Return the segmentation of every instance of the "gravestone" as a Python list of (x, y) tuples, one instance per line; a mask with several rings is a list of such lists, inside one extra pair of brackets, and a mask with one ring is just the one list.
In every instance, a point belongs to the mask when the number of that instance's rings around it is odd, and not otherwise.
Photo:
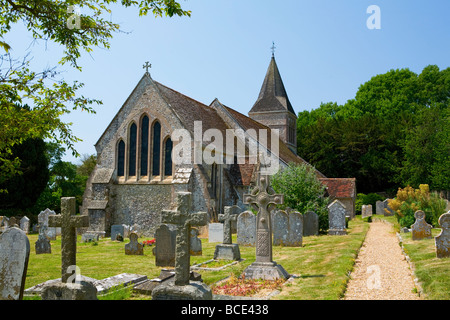
[(161, 267), (175, 267), (175, 258), (176, 236), (176, 226), (172, 225), (165, 224), (161, 224), (157, 229), (155, 233), (155, 240), (156, 238), (155, 246), (153, 251), (155, 256), (155, 265)]
[(249, 211), (245, 211), (238, 216), (237, 223), (237, 244), (241, 246), (250, 246), (254, 247), (256, 243), (256, 215)]
[(315, 212), (311, 211), (307, 211), (303, 216), (303, 236), (317, 236), (319, 233), (319, 217)]
[(45, 231), (44, 230), (41, 234), (41, 228), (39, 234), (38, 239), (35, 243), (35, 253), (38, 254), (51, 254), (51, 245), (50, 240), (46, 235)]
[(302, 214), (296, 211), (291, 210), (289, 211), (288, 212), (288, 219), (289, 223), (288, 232), (288, 241), (284, 244), (285, 246), (294, 247), (302, 247), (304, 222)]
[(223, 241), (223, 239), (224, 227), (222, 223), (210, 223), (208, 226), (208, 242), (211, 243), (218, 243), (218, 242), (222, 243)]
[[(123, 224), (119, 225), (112, 225), (111, 228), (111, 240), (114, 241), (116, 240), (121, 241), (128, 235), (128, 226)], [(122, 235), (121, 239), (117, 237), (120, 233), (121, 237)]]
[(286, 279), (290, 277), (285, 269), (280, 265), (273, 261), (272, 250), (272, 233), (271, 214), (269, 210), (269, 206), (283, 203), (284, 196), (280, 194), (276, 194), (270, 186), (270, 178), (266, 175), (260, 175), (258, 179), (258, 185), (252, 190), (251, 194), (243, 194), (244, 204), (250, 204), (256, 206), (258, 209), (256, 220), (256, 260), (244, 270), (244, 275), (246, 279), (262, 279), (267, 280)]
[(376, 201), (376, 215), (384, 215), (385, 212), (384, 211), (385, 205), (383, 201)]
[(16, 227), (11, 227), (0, 235), (0, 300), (20, 300), (23, 298), (23, 294), (27, 270), (30, 251), (30, 246), (29, 241), (24, 231)]
[(372, 210), (372, 205), (362, 205), (362, 211), (361, 209), (362, 217), (363, 219), (369, 217), (371, 217), (373, 213)]
[(45, 235), (51, 240), (55, 240), (56, 238), (56, 228), (52, 227), (49, 227), (49, 224), (48, 219), (49, 215), (53, 215), (57, 214), (54, 211), (47, 208), (43, 211), (39, 213), (38, 218), (39, 229), (40, 228), (44, 228), (45, 232), (46, 232)]
[(420, 211), (416, 211), (414, 215), (416, 219), (415, 223), (411, 226), (412, 231), (412, 240), (416, 240), (429, 239), (433, 236), (431, 232), (432, 226), (428, 224), (425, 220), (426, 215), (423, 211), (419, 210)]
[(125, 245), (125, 254), (128, 255), (144, 255), (143, 244), (139, 243), (138, 240), (138, 234), (134, 232), (131, 232), (129, 236), (130, 241), (129, 243)]
[(92, 232), (88, 231), (84, 233), (83, 233), (81, 237), (81, 241), (82, 243), (97, 242), (99, 241), (99, 233), (95, 232)]
[(202, 243), (200, 239), (198, 237), (199, 233), (198, 229), (194, 228), (191, 228), (190, 233), (190, 255), (195, 256), (201, 256), (202, 254)]
[(216, 246), (214, 255), (214, 259), (221, 260), (241, 260), (239, 245), (232, 243), (232, 222), (237, 220), (237, 218), (241, 210), (238, 206), (225, 206), (224, 209), (224, 214), (219, 214), (219, 221), (223, 221), (223, 232), (222, 236), (223, 240), (223, 243)]
[(335, 200), (328, 206), (329, 216), (328, 214), (329, 220), (329, 228), (328, 235), (347, 235), (346, 226), (346, 208), (339, 200)]
[(441, 228), (442, 229), (440, 234), (436, 237), (435, 238), (436, 254), (437, 258), (446, 258), (450, 257), (450, 211), (440, 216), (439, 220), (439, 224)]
[(30, 219), (28, 217), (24, 216), (20, 221), (20, 229), (24, 231), (27, 235), (29, 233), (30, 225)]
[(189, 192), (177, 192), (177, 207), (176, 211), (162, 210), (161, 222), (166, 223), (175, 224), (177, 228), (175, 259), (175, 275), (174, 282), (161, 285), (156, 288), (152, 291), (152, 300), (212, 300), (212, 293), (210, 288), (201, 282), (190, 281), (190, 232), (191, 226), (203, 226), (207, 224), (208, 216), (206, 212), (191, 213), (191, 200), (192, 194)]
[(390, 199), (386, 199), (383, 201), (384, 207), (384, 215), (387, 216), (394, 216), (394, 212), (389, 206), (389, 200), (392, 200)]
[(49, 215), (48, 220), (49, 227), (61, 227), (61, 280), (45, 287), (42, 291), (42, 300), (97, 300), (97, 290), (92, 283), (85, 281), (77, 281), (76, 277), (72, 277), (72, 273), (77, 270), (76, 261), (76, 249), (77, 239), (76, 228), (85, 227), (89, 227), (89, 217), (86, 215), (75, 216), (76, 206), (76, 201), (74, 197), (63, 197), (61, 200), (61, 215)]
[(9, 218), (5, 216), (0, 216), (0, 233), (1, 233), (7, 230), (9, 226)]
[(272, 218), (272, 225), (273, 239), (272, 244), (275, 246), (284, 246), (288, 242), (289, 230), (289, 220), (288, 216), (285, 211), (276, 209), (272, 211), (271, 220)]

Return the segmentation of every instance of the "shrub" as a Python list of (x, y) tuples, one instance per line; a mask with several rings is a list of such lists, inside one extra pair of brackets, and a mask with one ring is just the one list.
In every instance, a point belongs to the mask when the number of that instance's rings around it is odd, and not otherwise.
[(409, 186), (403, 189), (399, 188), (395, 199), (388, 200), (388, 206), (395, 211), (395, 214), (399, 223), (403, 227), (410, 227), (415, 221), (414, 213), (419, 210), (425, 211), (427, 223), (437, 226), (439, 217), (444, 213), (445, 213), (446, 203), (436, 192), (430, 192), (428, 184), (421, 184), (417, 190)]
[(327, 207), (328, 203), (328, 198), (324, 196), (326, 187), (319, 181), (312, 166), (308, 165), (300, 165), (291, 163), (272, 177), (271, 184), (276, 193), (284, 194), (284, 204), (277, 206), (282, 209), (291, 208), (303, 213), (310, 210), (315, 212), (319, 217), (319, 230), (325, 233), (328, 229), (328, 211)]

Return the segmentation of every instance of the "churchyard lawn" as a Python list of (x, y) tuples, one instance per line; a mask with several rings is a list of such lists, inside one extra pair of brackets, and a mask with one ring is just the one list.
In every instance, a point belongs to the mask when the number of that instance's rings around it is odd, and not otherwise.
[[(342, 298), (358, 252), (365, 238), (369, 225), (358, 217), (349, 223), (348, 236), (331, 236), (327, 235), (304, 237), (302, 248), (273, 246), (273, 260), (282, 265), (289, 273), (299, 276), (291, 282), (283, 286), (281, 293), (273, 297), (273, 299), (316, 300), (334, 300)], [(155, 259), (152, 253), (152, 247), (145, 247), (143, 256), (124, 255), (124, 245), (130, 241), (118, 242), (105, 238), (96, 243), (77, 243), (77, 263), (82, 275), (97, 279), (102, 279), (122, 273), (133, 273), (146, 275), (150, 278), (157, 278), (161, 268), (155, 266)], [(402, 234), (406, 249), (416, 266), (416, 273), (421, 281), (425, 292), (430, 299), (450, 299), (450, 268), (447, 259), (436, 260), (434, 250), (434, 239), (412, 242), (410, 234)], [(51, 241), (53, 253), (36, 255), (33, 248), (38, 236), (33, 234), (29, 235), (31, 250), (25, 289), (50, 279), (60, 278), (61, 252), (61, 238)], [(241, 247), (240, 252), (244, 261), (220, 271), (198, 271), (206, 284), (210, 285), (231, 275), (239, 276), (255, 259), (255, 247)], [(208, 243), (208, 239), (202, 239), (203, 256), (191, 256), (191, 265), (201, 263), (213, 258), (216, 243)], [(139, 295), (126, 289), (103, 297), (103, 299), (151, 299), (151, 296)], [(139, 238), (140, 243), (151, 238)], [(394, 217), (386, 217), (391, 223)], [(232, 241), (236, 242), (235, 234)]]

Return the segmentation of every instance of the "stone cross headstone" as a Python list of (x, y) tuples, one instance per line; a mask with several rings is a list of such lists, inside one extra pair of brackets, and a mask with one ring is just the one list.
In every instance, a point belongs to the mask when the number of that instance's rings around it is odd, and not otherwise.
[(441, 228), (441, 233), (436, 237), (435, 238), (436, 254), (437, 258), (446, 258), (450, 257), (450, 211), (440, 216), (439, 220), (439, 224)]
[(190, 231), (192, 226), (203, 226), (207, 224), (208, 216), (206, 212), (201, 212), (191, 213), (191, 192), (177, 192), (177, 206), (176, 210), (162, 210), (161, 222), (176, 225), (177, 229), (175, 256), (175, 278), (173, 284), (169, 285), (161, 285), (152, 291), (152, 300), (181, 299), (212, 299), (212, 292), (207, 286), (199, 282), (192, 284), (190, 282)]
[(303, 230), (303, 236), (317, 236), (319, 233), (319, 217), (315, 212), (311, 211), (307, 211), (303, 216), (303, 223), (304, 221)]
[(232, 244), (232, 222), (237, 220), (237, 218), (241, 210), (239, 206), (225, 206), (224, 209), (224, 213), (219, 215), (219, 221), (223, 222), (223, 243), (216, 246), (214, 255), (214, 259), (233, 260), (240, 260), (240, 253), (239, 244)]
[(138, 234), (134, 232), (131, 232), (129, 236), (130, 241), (129, 243), (125, 245), (125, 254), (128, 255), (144, 255), (143, 244), (139, 243), (138, 240)]
[(76, 249), (77, 237), (76, 228), (85, 227), (89, 227), (89, 217), (86, 215), (75, 216), (76, 206), (76, 201), (74, 197), (63, 197), (61, 200), (61, 215), (49, 215), (48, 219), (49, 223), (49, 227), (61, 227), (62, 231), (61, 238), (61, 248), (62, 264), (61, 266), (62, 282), (66, 283), (72, 272), (67, 271), (70, 266), (76, 266)]
[(246, 211), (238, 215), (237, 224), (237, 243), (241, 246), (255, 246), (256, 242), (256, 215), (250, 211)]
[(412, 240), (416, 240), (429, 239), (433, 236), (431, 232), (432, 226), (428, 224), (425, 220), (426, 215), (423, 211), (419, 210), (420, 211), (416, 211), (414, 215), (416, 219), (415, 223), (411, 226), (412, 231)]
[(335, 200), (328, 206), (329, 216), (329, 228), (328, 235), (347, 235), (346, 228), (346, 208), (339, 200)]
[(77, 235), (76, 228), (89, 227), (89, 216), (85, 215), (76, 216), (76, 199), (73, 197), (63, 197), (61, 200), (61, 215), (49, 215), (48, 219), (49, 227), (61, 227), (61, 280), (47, 285), (43, 289), (41, 295), (42, 300), (97, 300), (97, 290), (94, 284), (88, 281), (79, 281), (79, 275), (77, 271), (79, 269), (76, 265), (76, 251)]
[(285, 197), (281, 194), (276, 194), (270, 186), (270, 178), (266, 175), (260, 175), (258, 181), (258, 185), (252, 190), (251, 194), (243, 194), (244, 204), (250, 204), (256, 206), (258, 209), (256, 220), (256, 261), (244, 270), (245, 277), (249, 279), (258, 279), (273, 280), (281, 278), (287, 278), (290, 276), (282, 266), (273, 261), (272, 250), (272, 230), (271, 217), (269, 209), (270, 205), (282, 204)]
[(30, 252), (30, 246), (29, 241), (25, 233), (20, 229), (16, 227), (11, 227), (0, 235), (0, 300), (20, 300), (23, 298), (23, 294)]
[(20, 229), (21, 229), (27, 234), (29, 233), (30, 225), (30, 219), (28, 217), (24, 216), (20, 221)]
[(175, 258), (176, 236), (176, 227), (173, 225), (161, 224), (157, 229), (155, 233), (156, 244), (154, 248), (155, 261), (155, 265), (161, 267), (175, 267)]

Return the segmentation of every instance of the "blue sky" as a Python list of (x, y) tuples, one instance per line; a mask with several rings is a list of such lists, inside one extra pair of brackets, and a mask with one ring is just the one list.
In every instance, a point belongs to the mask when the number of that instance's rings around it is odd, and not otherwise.
[[(143, 64), (148, 60), (152, 65), (150, 72), (153, 79), (207, 105), (215, 98), (246, 115), (257, 97), (270, 61), (272, 40), (276, 47), (275, 56), (290, 100), (296, 112), (317, 108), (321, 102), (333, 101), (342, 104), (354, 97), (359, 86), (374, 76), (398, 68), (407, 68), (419, 74), (426, 65), (434, 64), (444, 69), (450, 66), (450, 1), (442, 0), (272, 0), (180, 0), (183, 7), (192, 11), (192, 17), (158, 18), (151, 16), (139, 17), (137, 9), (113, 6), (111, 20), (121, 24), (121, 29), (130, 33), (117, 33), (112, 40), (110, 49), (95, 48), (91, 54), (84, 53), (79, 62), (84, 71), (80, 72), (67, 65), (61, 67), (65, 81), (82, 81), (86, 86), (79, 92), (86, 96), (102, 100), (104, 104), (96, 108), (96, 115), (75, 111), (63, 118), (72, 124), (73, 133), (84, 141), (75, 145), (80, 154), (95, 154), (94, 145), (144, 73)], [(31, 46), (32, 36), (19, 26), (4, 38), (13, 48), (12, 55), (19, 56), (30, 50), (34, 68), (57, 65), (62, 53), (61, 48), (50, 43), (37, 43)], [(377, 5), (381, 11), (381, 30), (369, 30), (365, 23), (371, 15), (365, 11), (371, 5)], [(69, 153), (64, 160), (79, 163)]]

